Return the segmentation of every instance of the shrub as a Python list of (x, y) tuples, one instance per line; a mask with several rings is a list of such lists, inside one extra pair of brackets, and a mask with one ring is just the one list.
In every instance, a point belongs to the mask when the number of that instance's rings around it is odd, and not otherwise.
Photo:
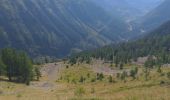
[(138, 72), (138, 68), (136, 67), (134, 67), (134, 68), (130, 70), (130, 77), (133, 77), (131, 78), (136, 79), (136, 76)]
[(161, 85), (165, 84), (165, 81), (160, 81), (160, 85)]
[(0, 90), (0, 95), (3, 94), (3, 91)]
[(122, 62), (119, 67), (121, 71), (124, 67), (123, 63)]
[(116, 79), (117, 77), (119, 80), (120, 76), (120, 73), (117, 73), (116, 75)]
[(74, 92), (76, 96), (81, 96), (85, 94), (85, 89), (83, 87), (79, 87), (77, 88), (76, 88), (75, 92)]
[(158, 73), (162, 73), (161, 67), (158, 67), (157, 71)]
[(167, 73), (167, 78), (170, 79), (170, 72)]
[(111, 75), (108, 77), (109, 83), (112, 83), (113, 81), (113, 79)]
[(70, 67), (67, 65), (66, 68), (67, 69)]
[(72, 83), (76, 84), (77, 83), (75, 79), (72, 79)]
[(93, 78), (92, 77), (91, 82), (96, 82), (96, 80), (97, 79)]
[(41, 76), (40, 68), (39, 67), (35, 67), (34, 71), (35, 69), (35, 72), (36, 80), (39, 81), (39, 79)]
[(97, 73), (97, 80), (98, 80), (102, 81), (104, 77), (103, 73), (99, 73), (101, 74)]
[(87, 77), (90, 78), (90, 73), (89, 74), (88, 72)]
[(95, 88), (93, 88), (95, 87), (91, 88), (91, 93), (94, 94), (95, 92)]
[(18, 94), (17, 97), (20, 98), (23, 96), (20, 94)]
[(79, 82), (81, 83), (85, 82), (86, 79), (82, 76), (81, 75)]
[(124, 70), (120, 77), (122, 81), (123, 80), (125, 82), (126, 82), (127, 72), (125, 71)]

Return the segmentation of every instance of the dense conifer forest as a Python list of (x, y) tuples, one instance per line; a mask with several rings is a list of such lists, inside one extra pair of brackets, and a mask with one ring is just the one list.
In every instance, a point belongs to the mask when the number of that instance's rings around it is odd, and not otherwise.
[(70, 57), (71, 58), (70, 61), (72, 63), (76, 63), (76, 61), (77, 61), (84, 62), (82, 61), (88, 62), (93, 58), (99, 59), (103, 59), (109, 61), (113, 62), (111, 63), (122, 64), (120, 63), (126, 64), (137, 60), (137, 58), (142, 57), (150, 57), (154, 60), (154, 64), (158, 64), (157, 65), (170, 63), (170, 33), (170, 22), (167, 22), (147, 35), (143, 36), (141, 39), (128, 42), (126, 42), (110, 45), (112, 46), (105, 46), (105, 47), (94, 50), (91, 50), (79, 53), (80, 54), (76, 54)]

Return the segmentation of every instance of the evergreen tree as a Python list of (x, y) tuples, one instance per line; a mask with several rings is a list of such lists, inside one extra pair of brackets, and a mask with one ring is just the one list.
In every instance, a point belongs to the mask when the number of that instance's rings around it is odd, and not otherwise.
[(131, 70), (130, 72), (130, 76), (134, 79), (137, 77), (135, 76), (136, 74), (134, 70)]
[(102, 81), (104, 77), (103, 73), (97, 73), (97, 80), (98, 80)]
[(119, 67), (120, 69), (121, 70), (122, 70), (124, 66), (122, 62)]
[(12, 81), (12, 77), (15, 76), (16, 70), (16, 66), (15, 68), (16, 64), (16, 60), (15, 62), (16, 58), (16, 53), (13, 49), (5, 48), (7, 49), (3, 49), (2, 52), (2, 60), (6, 66), (7, 74), (9, 81)]
[(41, 73), (39, 67), (35, 67), (35, 72), (36, 76), (35, 74), (37, 81), (39, 81), (40, 76), (41, 78)]
[[(7, 76), (9, 80), (10, 81), (14, 81), (26, 83), (28, 86), (33, 77), (33, 68), (31, 59), (29, 59), (27, 55), (23, 52), (17, 52), (13, 49), (7, 48), (5, 49), (3, 49), (2, 52), (2, 60), (3, 62), (6, 66), (6, 70)], [(14, 79), (16, 80), (13, 80)]]
[(0, 60), (0, 76), (3, 75), (5, 75), (6, 71), (5, 72), (6, 67), (4, 63), (3, 63), (1, 59)]
[(19, 52), (16, 57), (16, 65), (15, 66), (17, 70), (17, 72), (16, 76), (18, 80), (17, 81), (25, 83), (28, 85), (30, 84), (28, 83), (32, 80), (33, 76), (33, 68), (31, 60), (29, 59), (27, 55), (23, 52)]
[(138, 68), (136, 67), (130, 70), (130, 76), (134, 79), (136, 79), (136, 76), (138, 72)]

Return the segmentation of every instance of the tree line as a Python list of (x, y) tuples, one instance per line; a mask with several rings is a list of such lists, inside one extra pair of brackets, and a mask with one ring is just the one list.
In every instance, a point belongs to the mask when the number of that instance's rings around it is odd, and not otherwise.
[(33, 67), (33, 65), (32, 61), (25, 52), (14, 50), (16, 49), (6, 48), (4, 49), (2, 49), (0, 53), (0, 76), (4, 76), (8, 77), (9, 81), (14, 82), (24, 83), (28, 85), (29, 85), (31, 80), (33, 80), (36, 75), (37, 79), (39, 78), (40, 74), (40, 72), (38, 68), (37, 67)]
[[(165, 64), (170, 63), (170, 33), (169, 35), (170, 31), (168, 28), (167, 30), (163, 28), (164, 29), (160, 28), (162, 29), (157, 30), (150, 34), (145, 36), (142, 38), (134, 41), (119, 43), (107, 46), (100, 48), (94, 50), (86, 51), (70, 56), (70, 60), (69, 60), (71, 64), (74, 64), (78, 62), (90, 62), (92, 58), (105, 60), (106, 61), (110, 61), (110, 62), (115, 64), (116, 68), (117, 67), (123, 64), (130, 63), (133, 61), (137, 61), (138, 57), (148, 57), (148, 62), (145, 63), (150, 63), (154, 65), (152, 66), (160, 66), (163, 64)], [(155, 59), (151, 59), (151, 57), (153, 58)]]

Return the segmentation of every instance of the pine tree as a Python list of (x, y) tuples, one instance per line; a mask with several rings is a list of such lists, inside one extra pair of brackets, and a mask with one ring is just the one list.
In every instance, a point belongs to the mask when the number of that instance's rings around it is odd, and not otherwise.
[(28, 86), (33, 77), (33, 69), (32, 62), (31, 61), (25, 53), (20, 53), (20, 55), (19, 55), (21, 58), (20, 62), (22, 62), (20, 64), (21, 72), (18, 72), (22, 74), (23, 78), (23, 82), (27, 84)]
[(1, 59), (0, 60), (0, 76), (3, 75), (5, 75), (6, 71), (5, 72), (6, 67), (4, 63), (3, 63)]
[[(23, 52), (16, 52), (16, 50), (8, 48), (5, 49), (3, 49), (2, 52), (2, 60), (3, 62), (6, 66), (6, 70), (7, 76), (9, 80), (10, 81), (14, 81), (26, 83), (28, 86), (33, 77), (33, 68), (31, 59)], [(14, 79), (16, 80), (13, 80)]]
[(119, 67), (120, 69), (121, 70), (122, 70), (124, 66), (122, 62)]
[(16, 58), (16, 53), (13, 49), (5, 48), (7, 49), (3, 49), (2, 52), (2, 60), (6, 66), (7, 74), (9, 81), (12, 81), (12, 77), (15, 76), (16, 70), (15, 66), (16, 64), (16, 60), (15, 62)]
[(138, 72), (138, 68), (136, 67), (130, 70), (130, 76), (134, 79), (136, 79), (136, 76)]

